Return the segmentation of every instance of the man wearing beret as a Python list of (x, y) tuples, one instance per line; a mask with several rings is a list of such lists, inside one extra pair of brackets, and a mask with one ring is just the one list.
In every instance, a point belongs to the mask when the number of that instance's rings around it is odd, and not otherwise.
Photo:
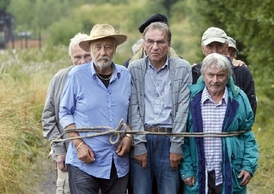
[[(154, 22), (158, 22), (165, 23), (167, 26), (168, 24), (168, 20), (166, 16), (162, 14), (158, 13), (151, 16), (138, 27), (139, 32), (142, 34), (147, 26)], [(141, 46), (137, 49), (139, 50), (136, 50), (131, 58), (126, 61), (123, 65), (126, 67), (128, 67), (129, 64), (135, 60), (140, 59), (146, 56), (146, 53), (144, 49), (144, 45)], [(169, 55), (175, 57), (179, 57), (173, 48), (170, 47), (170, 50), (168, 51)]]
[[(178, 167), (183, 157), (183, 153), (181, 145), (183, 144), (183, 137), (178, 137), (172, 136), (172, 133), (178, 133), (186, 131), (186, 125), (188, 113), (189, 99), (189, 91), (188, 86), (192, 83), (191, 68), (189, 62), (178, 57), (173, 57), (168, 54), (171, 43), (171, 33), (168, 25), (164, 22), (151, 22), (144, 30), (142, 34), (145, 42), (144, 46), (147, 56), (138, 60), (133, 61), (128, 68), (132, 76), (131, 89), (132, 93), (130, 99), (128, 119), (130, 125), (133, 130), (141, 130), (154, 133), (151, 135), (134, 135), (134, 142), (130, 157), (130, 180), (134, 194), (151, 194), (153, 180), (155, 177), (157, 184), (157, 189), (159, 194), (177, 194), (179, 190), (180, 182)], [(156, 133), (166, 133), (171, 136), (164, 136)]]

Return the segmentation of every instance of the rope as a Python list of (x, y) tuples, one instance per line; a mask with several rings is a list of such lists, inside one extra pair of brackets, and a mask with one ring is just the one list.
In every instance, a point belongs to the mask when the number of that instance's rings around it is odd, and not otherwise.
[[(121, 120), (118, 125), (116, 129), (112, 129), (111, 127), (103, 126), (94, 127), (76, 128), (72, 128), (64, 130), (64, 132), (59, 136), (56, 139), (52, 140), (52, 143), (64, 142), (69, 140), (95, 137), (98, 136), (111, 134), (109, 140), (111, 144), (116, 144), (122, 136), (123, 138), (126, 134), (141, 135), (161, 135), (166, 136), (187, 137), (228, 137), (237, 136), (251, 130), (234, 131), (228, 132), (214, 132), (210, 133), (198, 132), (184, 132), (178, 133), (156, 132), (152, 132), (140, 130), (127, 130), (128, 126)], [(71, 132), (93, 132), (93, 134), (91, 134), (83, 136), (77, 136), (66, 138), (62, 138), (63, 134), (64, 135)], [(122, 127), (126, 127), (124, 131), (121, 131)]]

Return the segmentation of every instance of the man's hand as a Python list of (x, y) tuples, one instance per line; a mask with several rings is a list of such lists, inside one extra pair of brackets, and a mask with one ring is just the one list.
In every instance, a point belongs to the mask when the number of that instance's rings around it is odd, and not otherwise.
[(95, 156), (92, 150), (87, 144), (83, 143), (78, 149), (77, 151), (78, 155), (78, 159), (82, 161), (82, 162), (87, 164), (95, 161)]
[(135, 161), (139, 164), (144, 168), (146, 168), (147, 164), (147, 154), (141, 154), (143, 155), (134, 156)]
[(178, 170), (178, 166), (179, 166), (183, 156), (181, 155), (183, 154), (170, 153), (170, 165), (173, 170)]
[[(74, 139), (72, 141), (77, 151), (78, 159), (82, 161), (82, 162), (87, 164), (92, 162), (95, 161), (95, 156), (91, 148), (86, 144), (85, 143), (82, 139)], [(79, 133), (77, 132), (69, 132), (68, 135), (70, 137), (78, 137), (79, 135)], [(75, 124), (73, 123), (69, 125), (65, 128), (65, 130), (67, 129), (76, 128)]]
[(232, 61), (233, 66), (237, 67), (240, 66), (246, 65), (243, 61), (234, 59)]
[(248, 171), (242, 170), (238, 176), (238, 178), (242, 178), (243, 176), (242, 182), (241, 180), (240, 185), (245, 186), (243, 185), (247, 185), (252, 177), (250, 173)]
[(130, 137), (125, 136), (121, 141), (118, 146), (116, 150), (116, 154), (119, 156), (123, 156), (127, 154), (128, 153), (129, 153), (131, 147), (132, 141), (130, 138)]
[(65, 163), (66, 154), (60, 154), (62, 155), (58, 155), (57, 158), (56, 163), (57, 161), (57, 168), (62, 171), (65, 172), (67, 172), (67, 167)]
[(189, 186), (194, 186), (195, 182), (195, 178), (193, 177), (189, 177), (183, 180), (185, 184), (187, 184)]

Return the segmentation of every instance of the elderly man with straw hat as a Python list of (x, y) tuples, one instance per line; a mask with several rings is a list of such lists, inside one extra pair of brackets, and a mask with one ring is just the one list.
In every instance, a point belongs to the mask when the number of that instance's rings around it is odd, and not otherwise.
[[(111, 25), (105, 24), (97, 24), (92, 29), (88, 39), (79, 43), (80, 47), (86, 51), (90, 51), (92, 57), (92, 61), (83, 65), (75, 67), (69, 74), (65, 88), (61, 99), (59, 116), (61, 125), (66, 129), (76, 128), (106, 126), (115, 129), (122, 118), (126, 122), (130, 95), (131, 91), (130, 86), (131, 78), (130, 74), (126, 68), (116, 64), (112, 61), (116, 51), (117, 46), (126, 41), (127, 35), (119, 34)], [(73, 138), (69, 146), (66, 157), (66, 163), (68, 167), (70, 190), (74, 194), (98, 193), (100, 189), (103, 193), (126, 193), (128, 179), (129, 165), (129, 159), (128, 155), (132, 142), (132, 138), (129, 134), (124, 137), (114, 144), (109, 143), (110, 135), (103, 135), (94, 137), (74, 138), (77, 136), (84, 136), (91, 135), (93, 132), (69, 132), (68, 135)], [(125, 130), (123, 126), (122, 130)]]

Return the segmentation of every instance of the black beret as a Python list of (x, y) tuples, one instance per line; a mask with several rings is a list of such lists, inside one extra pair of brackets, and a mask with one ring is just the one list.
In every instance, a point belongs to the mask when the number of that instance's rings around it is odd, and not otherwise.
[(168, 21), (166, 16), (162, 14), (156, 13), (158, 14), (153, 15), (150, 17), (144, 22), (140, 25), (138, 29), (141, 32), (139, 33), (143, 33), (146, 27), (150, 25), (151, 23), (155, 22), (159, 22), (166, 23), (168, 26)]

